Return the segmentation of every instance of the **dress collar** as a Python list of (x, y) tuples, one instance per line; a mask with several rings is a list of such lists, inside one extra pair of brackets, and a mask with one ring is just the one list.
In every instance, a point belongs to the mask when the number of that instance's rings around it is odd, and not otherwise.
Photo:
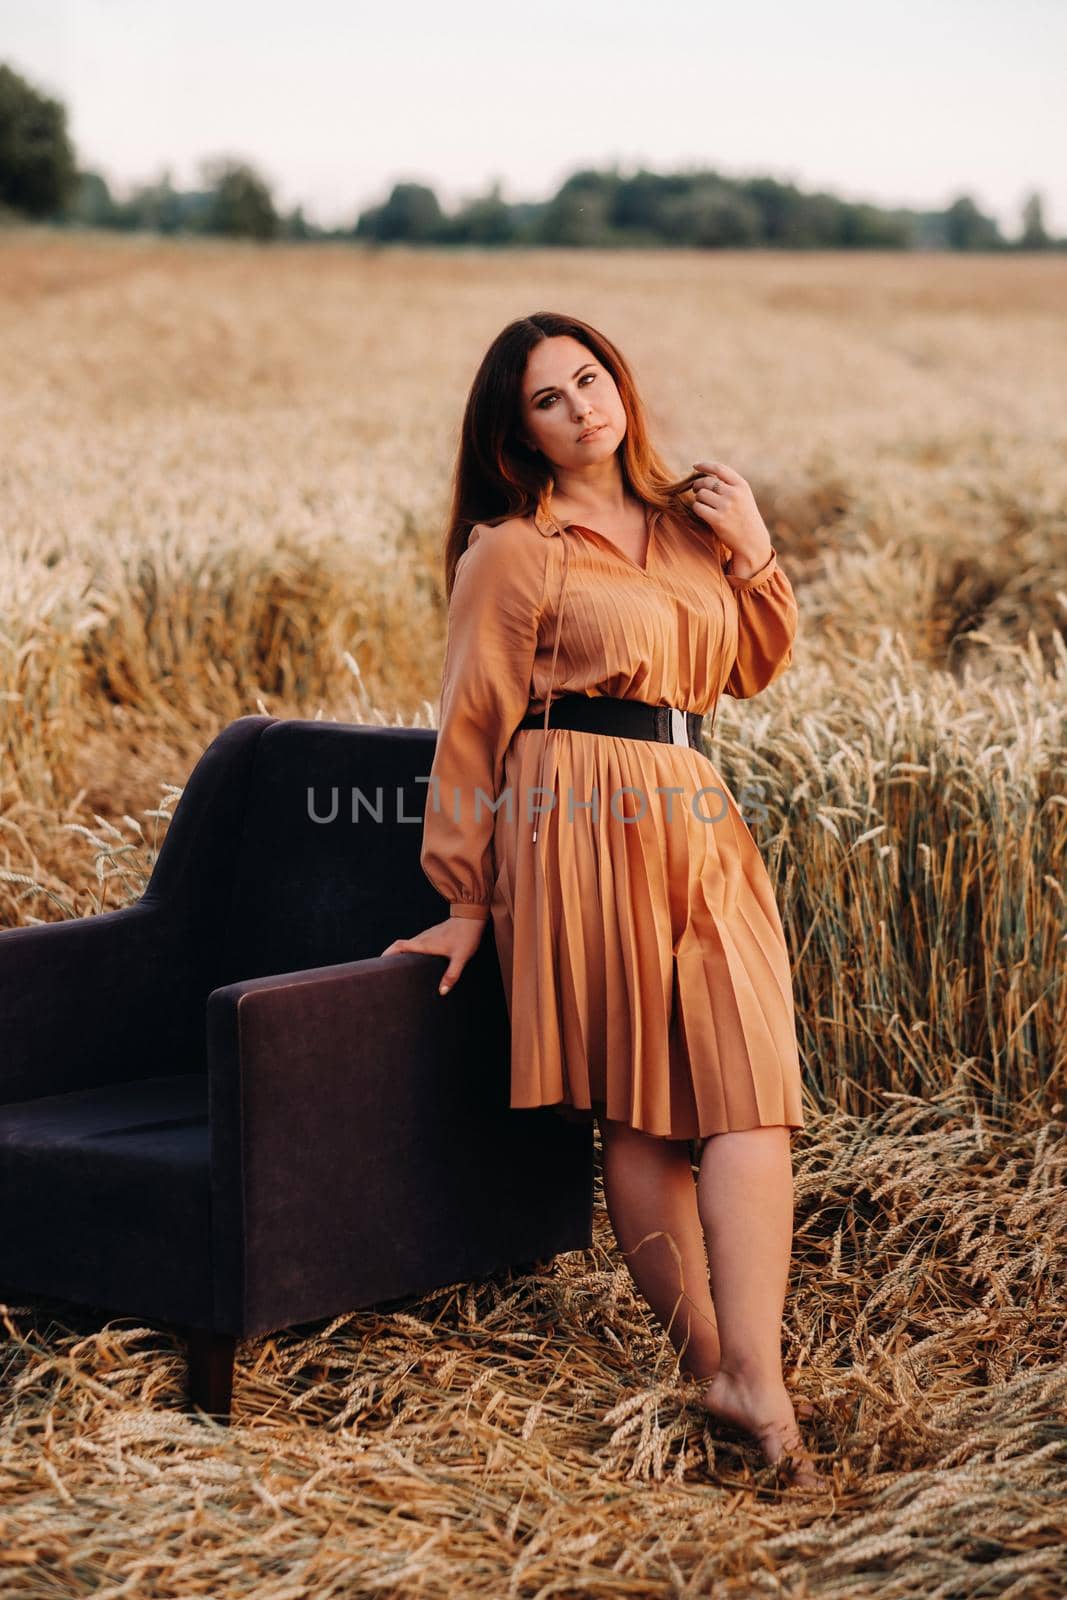
[[(538, 510), (534, 515), (533, 521), (538, 532), (547, 538), (564, 532), (564, 526), (550, 510)], [(654, 507), (650, 511), (649, 520), (651, 528), (655, 528), (659, 518), (663, 515), (662, 508)]]
[(562, 534), (563, 530), (562, 523), (549, 511), (540, 509), (535, 513), (534, 520), (537, 529), (544, 537), (551, 537), (557, 534)]

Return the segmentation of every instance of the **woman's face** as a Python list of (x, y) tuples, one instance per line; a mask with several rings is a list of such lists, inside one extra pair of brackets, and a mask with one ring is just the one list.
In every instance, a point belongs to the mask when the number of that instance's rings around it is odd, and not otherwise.
[[(520, 435), (530, 447), (541, 451), (554, 466), (575, 470), (606, 459), (614, 453), (626, 433), (626, 414), (614, 379), (589, 348), (569, 335), (544, 338), (530, 351), (522, 385)], [(583, 439), (581, 435), (591, 427), (599, 430)]]

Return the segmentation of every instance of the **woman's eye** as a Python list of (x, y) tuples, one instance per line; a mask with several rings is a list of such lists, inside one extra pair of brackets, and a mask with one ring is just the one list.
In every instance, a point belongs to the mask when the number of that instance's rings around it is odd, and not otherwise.
[[(597, 375), (594, 371), (584, 375), (579, 381), (579, 386), (583, 386), (587, 381), (591, 382), (596, 380)], [(538, 404), (538, 409), (544, 409), (550, 401), (556, 398), (556, 395), (548, 395), (541, 400)]]

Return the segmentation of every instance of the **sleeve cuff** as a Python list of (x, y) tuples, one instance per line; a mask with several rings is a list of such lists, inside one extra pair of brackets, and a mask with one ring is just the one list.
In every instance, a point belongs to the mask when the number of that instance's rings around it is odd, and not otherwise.
[(490, 905), (468, 902), (452, 902), (450, 906), (450, 915), (480, 920), (487, 920), (490, 914)]
[(776, 550), (772, 547), (771, 555), (761, 568), (754, 573), (746, 577), (739, 577), (728, 571), (724, 571), (724, 575), (732, 588), (742, 591), (758, 586), (774, 576), (778, 569), (777, 565)]

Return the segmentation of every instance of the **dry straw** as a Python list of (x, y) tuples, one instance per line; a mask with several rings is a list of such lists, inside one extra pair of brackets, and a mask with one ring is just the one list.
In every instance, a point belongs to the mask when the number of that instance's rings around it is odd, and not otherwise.
[(1064, 1449), (1062, 1127), (991, 1127), (961, 1095), (932, 1102), (894, 1095), (877, 1115), (817, 1118), (796, 1149), (796, 1246), (783, 1345), (790, 1386), (817, 1406), (808, 1437), (833, 1488), (813, 1497), (786, 1485), (741, 1438), (710, 1423), (617, 1258), (597, 1182), (594, 1249), (569, 1254), (525, 1276), (507, 1274), (240, 1344), (231, 1429), (181, 1415), (185, 1365), (173, 1334), (44, 1301), (5, 1307), (0, 1594), (322, 1595), (327, 1594), (710, 1594), (910, 1595), (1053, 1594), (1062, 1532)]

